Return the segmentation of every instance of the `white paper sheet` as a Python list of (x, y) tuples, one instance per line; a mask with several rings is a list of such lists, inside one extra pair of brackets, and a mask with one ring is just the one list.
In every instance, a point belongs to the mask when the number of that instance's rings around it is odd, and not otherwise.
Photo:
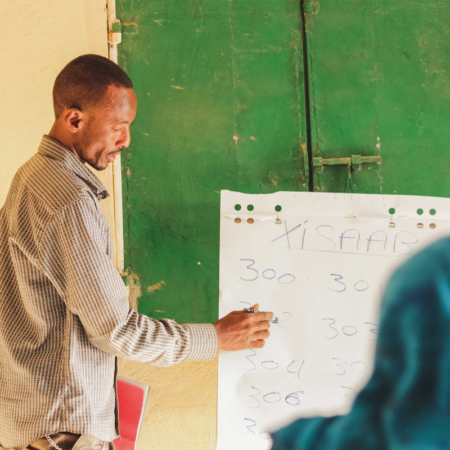
[[(439, 238), (450, 234), (450, 199), (425, 197), (281, 192), (264, 195), (250, 195), (222, 190), (221, 198), (220, 287), (220, 318), (230, 312), (259, 303), (260, 310), (273, 311), (280, 322), (271, 326), (271, 335), (263, 349), (219, 353), (218, 434), (218, 450), (267, 450), (271, 445), (268, 433), (300, 417), (343, 414), (349, 410), (356, 395), (366, 383), (371, 375), (378, 328), (379, 299), (389, 276), (396, 267), (421, 248)], [(283, 208), (279, 213), (274, 210), (277, 204)], [(234, 205), (242, 205), (238, 212)], [(388, 213), (394, 207), (395, 214)], [(250, 212), (247, 205), (255, 208)]]

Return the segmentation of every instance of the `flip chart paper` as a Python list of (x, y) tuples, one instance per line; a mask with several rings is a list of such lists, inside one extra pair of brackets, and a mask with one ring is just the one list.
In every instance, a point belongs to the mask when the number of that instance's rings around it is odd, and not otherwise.
[[(265, 450), (271, 447), (269, 433), (299, 417), (336, 415), (348, 412), (356, 395), (370, 378), (378, 330), (379, 301), (386, 283), (395, 268), (432, 241), (450, 234), (450, 199), (425, 197), (281, 192), (263, 195), (250, 195), (222, 190), (221, 197), (220, 287), (220, 317), (259, 302), (261, 311), (274, 311), (279, 323), (271, 325), (271, 335), (263, 349), (228, 352), (220, 351), (219, 358), (218, 428), (218, 450)], [(281, 205), (281, 211), (274, 210)]]

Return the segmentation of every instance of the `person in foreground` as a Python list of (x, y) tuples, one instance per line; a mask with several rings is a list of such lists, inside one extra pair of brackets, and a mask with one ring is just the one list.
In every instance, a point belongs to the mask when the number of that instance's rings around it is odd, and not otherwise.
[(49, 134), (43, 137), (37, 153), (19, 169), (13, 180), (6, 202), (0, 212), (0, 449), (54, 449), (99, 450), (114, 449), (113, 440), (118, 437), (118, 417), (116, 387), (117, 356), (160, 366), (167, 366), (190, 360), (213, 360), (218, 349), (233, 351), (249, 348), (261, 348), (268, 337), (272, 313), (247, 314), (243, 311), (235, 311), (213, 324), (179, 324), (169, 319), (155, 320), (130, 309), (124, 284), (112, 261), (112, 248), (109, 227), (98, 202), (109, 195), (99, 179), (84, 164), (104, 170), (130, 142), (130, 125), (136, 114), (137, 101), (131, 81), (121, 68), (105, 58), (95, 55), (84, 55), (69, 63), (57, 77), (53, 91), (55, 122)]
[(273, 450), (450, 450), (450, 237), (439, 241), (415, 255), (396, 271), (386, 289), (381, 307), (380, 325), (374, 372), (368, 384), (357, 397), (349, 415), (327, 418), (301, 419), (273, 434)]

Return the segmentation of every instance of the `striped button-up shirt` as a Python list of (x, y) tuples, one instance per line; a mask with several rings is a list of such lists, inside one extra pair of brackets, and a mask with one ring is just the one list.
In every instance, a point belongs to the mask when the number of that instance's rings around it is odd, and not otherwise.
[(118, 356), (159, 366), (168, 366), (182, 361), (214, 359), (217, 349), (217, 335), (212, 324), (179, 324), (167, 319), (155, 320), (130, 309), (124, 283), (113, 265), (110, 231), (98, 201), (109, 195), (99, 179), (64, 146), (45, 135), (37, 153), (19, 169), (13, 181), (5, 204), (0, 211), (0, 448), (22, 448), (38, 438), (61, 431), (90, 435), (105, 441), (111, 441), (118, 436), (116, 382)]

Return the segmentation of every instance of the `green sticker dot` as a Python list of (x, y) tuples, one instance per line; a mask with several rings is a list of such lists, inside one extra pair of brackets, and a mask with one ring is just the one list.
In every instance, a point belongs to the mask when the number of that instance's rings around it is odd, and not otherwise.
[(235, 206), (235, 210), (238, 211), (242, 210), (241, 209), (241, 205), (240, 204), (236, 204)]
[(434, 216), (436, 214), (436, 210), (435, 209), (431, 209), (430, 211), (430, 215)]
[(248, 205), (247, 207), (248, 211), (253, 211), (254, 210), (254, 206), (252, 205)]
[(418, 209), (417, 212), (418, 215), (422, 215), (424, 211), (422, 210), (424, 209)]
[(395, 214), (396, 211), (395, 208), (391, 208), (390, 207), (389, 212), (391, 215)]
[(275, 208), (276, 211), (279, 212), (283, 209), (282, 208), (280, 205), (277, 205)]

